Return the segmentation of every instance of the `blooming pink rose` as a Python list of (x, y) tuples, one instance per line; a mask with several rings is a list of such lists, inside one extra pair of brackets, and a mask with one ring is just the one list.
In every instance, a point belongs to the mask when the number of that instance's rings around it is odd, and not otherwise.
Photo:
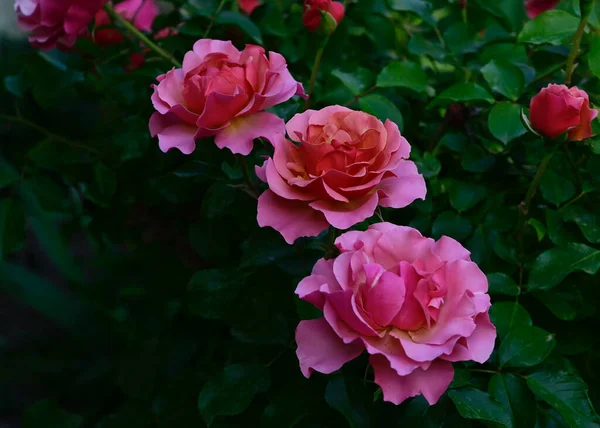
[(234, 153), (249, 154), (255, 138), (264, 137), (270, 140), (278, 133), (284, 133), (284, 122), (274, 114), (262, 111), (287, 100), (296, 95), (305, 96), (302, 85), (294, 80), (287, 68), (285, 58), (278, 53), (270, 52), (268, 58), (263, 47), (248, 45), (241, 53), (228, 41), (204, 39), (195, 42), (193, 50), (185, 54), (182, 68), (173, 69), (167, 73), (158, 77), (159, 84), (154, 86), (152, 101), (157, 112), (152, 115), (149, 126), (152, 136), (158, 136), (160, 149), (165, 152), (173, 147), (188, 155), (195, 150), (195, 140), (216, 135), (215, 142), (219, 148), (227, 147)]
[(78, 37), (86, 32), (89, 24), (93, 19), (96, 12), (102, 7), (104, 0), (15, 0), (14, 7), (20, 26), (29, 32), (29, 41), (33, 46), (44, 50), (54, 48), (58, 44), (69, 47), (73, 46)]
[(530, 19), (532, 19), (544, 12), (552, 9), (556, 7), (560, 0), (525, 0), (525, 7), (527, 15)]
[[(159, 10), (155, 0), (126, 0), (116, 4), (114, 10), (124, 18), (132, 23), (138, 30), (149, 32), (152, 30), (152, 25), (155, 19), (159, 15)], [(125, 40), (119, 29), (113, 28), (100, 28), (104, 26), (110, 26), (111, 22), (110, 18), (104, 10), (99, 10), (95, 16), (95, 26), (98, 27), (94, 32), (94, 41), (98, 44), (103, 46), (121, 43)]]
[(310, 31), (315, 31), (320, 27), (322, 20), (322, 13), (329, 13), (338, 25), (343, 18), (345, 13), (345, 9), (343, 3), (330, 0), (305, 0), (304, 5), (304, 13), (302, 19), (303, 25)]
[(246, 14), (250, 15), (261, 3), (261, 1), (259, 0), (238, 0), (238, 4), (241, 10), (243, 10)]
[(486, 276), (470, 258), (470, 253), (452, 238), (444, 237), (437, 241), (423, 237), (416, 229), (385, 223), (371, 225), (366, 232), (352, 231), (341, 235), (335, 242), (341, 253), (336, 259), (317, 261), (311, 275), (301, 280), (295, 292), (300, 298), (323, 310), (324, 318), (301, 321), (296, 330), (297, 353), (302, 373), (308, 378), (314, 370), (328, 375), (366, 350), (370, 355), (370, 363), (374, 369), (375, 381), (382, 389), (384, 400), (397, 404), (420, 393), (433, 405), (449, 386), (454, 376), (452, 362), (473, 360), (483, 364), (490, 356), (494, 347), (496, 331), (488, 316), (490, 301)]
[(567, 140), (572, 141), (577, 141), (592, 137), (591, 121), (597, 117), (598, 111), (594, 109), (590, 109), (589, 98), (586, 92), (575, 87), (569, 88), (563, 85), (550, 84), (531, 99), (530, 106), (530, 121), (533, 128), (540, 134), (548, 138), (555, 138), (568, 131)]
[(346, 229), (372, 216), (377, 206), (400, 208), (407, 206), (417, 198), (424, 199), (426, 194), (425, 182), (414, 163), (407, 160), (411, 150), (409, 143), (400, 135), (397, 125), (388, 120), (384, 124), (372, 115), (340, 106), (329, 106), (319, 111), (309, 110), (294, 116), (286, 125), (289, 137), (300, 144), (294, 144), (281, 135), (273, 141), (274, 155), (266, 160), (263, 166), (257, 169), (257, 176), (269, 184), (269, 189), (262, 194), (258, 201), (258, 223), (261, 227), (270, 226), (279, 231), (289, 244), (300, 236), (316, 236), (331, 225), (339, 229)]

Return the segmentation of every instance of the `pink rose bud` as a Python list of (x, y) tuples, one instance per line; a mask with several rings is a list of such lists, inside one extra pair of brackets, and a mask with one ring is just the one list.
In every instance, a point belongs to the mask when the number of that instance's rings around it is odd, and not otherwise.
[(51, 49), (59, 45), (70, 47), (74, 45), (78, 37), (86, 33), (89, 25), (97, 11), (101, 9), (105, 0), (15, 0), (14, 8), (16, 13), (18, 22), (23, 29), (29, 31), (29, 41), (35, 47), (46, 50)]
[(259, 197), (257, 221), (261, 227), (269, 226), (280, 232), (286, 241), (291, 244), (300, 236), (316, 236), (331, 225), (339, 229), (346, 229), (372, 216), (377, 206), (397, 208), (406, 207), (416, 199), (425, 199), (426, 187), (423, 176), (418, 173), (416, 165), (408, 160), (411, 148), (406, 139), (402, 137), (396, 124), (388, 120), (384, 123), (369, 114), (339, 106), (330, 106), (318, 111), (308, 110), (293, 117), (286, 125), (288, 135), (297, 145), (288, 140), (282, 135), (272, 141), (274, 148), (274, 156), (266, 160), (263, 166), (257, 169), (257, 174), (270, 188)]
[(344, 5), (340, 2), (328, 0), (305, 0), (304, 7), (304, 14), (302, 20), (304, 26), (310, 31), (316, 31), (321, 25), (323, 17), (322, 13), (327, 13), (332, 19), (332, 20), (336, 25), (340, 23), (344, 16), (345, 10)]
[(335, 243), (341, 254), (335, 259), (317, 261), (310, 275), (297, 284), (296, 295), (324, 312), (324, 317), (300, 322), (296, 330), (297, 354), (301, 371), (307, 379), (315, 371), (329, 375), (367, 350), (377, 383), (381, 387), (384, 400), (396, 404), (421, 393), (430, 404), (435, 404), (454, 378), (453, 362), (464, 361), (486, 362), (492, 353), (497, 332), (489, 317), (490, 300), (486, 276), (470, 258), (470, 253), (454, 239), (444, 236), (437, 241), (424, 237), (415, 229), (383, 222), (372, 225), (365, 232), (353, 231), (341, 235)]
[[(115, 4), (114, 10), (131, 23), (138, 29), (149, 33), (152, 29), (152, 25), (155, 19), (159, 15), (159, 10), (155, 0), (126, 0)], [(111, 26), (111, 19), (104, 10), (99, 10), (95, 16), (95, 23), (96, 29), (94, 32), (94, 40), (98, 45), (105, 46), (122, 43), (124, 38), (120, 31), (115, 28), (101, 28)]]
[(544, 137), (555, 138), (568, 131), (567, 140), (572, 141), (577, 141), (592, 137), (591, 121), (597, 117), (598, 111), (594, 109), (590, 109), (589, 98), (586, 92), (575, 87), (569, 88), (564, 85), (550, 84), (531, 99), (530, 108), (530, 120), (532, 128)]
[(295, 95), (305, 96), (303, 88), (290, 74), (284, 57), (275, 52), (266, 53), (263, 47), (248, 44), (242, 52), (236, 49), (230, 41), (203, 39), (195, 43), (192, 50), (185, 54), (182, 68), (175, 68), (157, 78), (159, 83), (153, 86), (152, 102), (156, 111), (150, 119), (149, 127), (152, 137), (158, 136), (160, 149), (164, 152), (175, 148), (186, 154), (193, 153), (198, 139), (214, 136), (216, 145), (220, 148), (228, 147), (233, 153), (248, 155), (253, 147), (253, 139), (261, 137), (271, 140), (277, 135), (285, 132), (284, 122), (274, 114), (263, 111), (288, 100)]
[(238, 0), (238, 4), (240, 9), (243, 11), (248, 15), (252, 14), (253, 11), (259, 6), (260, 6), (261, 2), (260, 0)]
[(531, 20), (536, 17), (540, 14), (544, 12), (555, 8), (560, 1), (561, 0), (525, 0), (525, 7), (527, 15)]

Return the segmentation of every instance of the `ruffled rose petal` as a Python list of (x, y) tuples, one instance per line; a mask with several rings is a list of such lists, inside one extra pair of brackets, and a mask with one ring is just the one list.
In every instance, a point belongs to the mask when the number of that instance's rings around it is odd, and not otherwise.
[(226, 147), (236, 154), (248, 155), (251, 151), (253, 147), (253, 140), (260, 137), (270, 140), (277, 138), (277, 134), (282, 135), (285, 129), (284, 121), (272, 113), (260, 112), (249, 116), (240, 117), (232, 120), (227, 127), (216, 135), (215, 140), (216, 146), (222, 149)]
[(355, 224), (363, 221), (372, 216), (374, 213), (379, 201), (376, 193), (374, 193), (360, 200), (348, 203), (319, 200), (309, 203), (312, 208), (323, 213), (328, 222), (333, 226), (339, 229), (347, 229)]
[(370, 362), (374, 369), (375, 375), (375, 382), (382, 388), (384, 400), (398, 405), (408, 398), (422, 394), (431, 405), (435, 404), (447, 389), (452, 381), (454, 375), (454, 371), (451, 363), (440, 360), (433, 361), (427, 370), (417, 368), (411, 374), (404, 376), (399, 376), (390, 366), (386, 358), (380, 355), (371, 355)]
[(298, 237), (305, 237), (316, 236), (329, 227), (329, 224), (321, 213), (310, 208), (307, 204), (300, 201), (295, 201), (287, 200), (278, 196), (270, 190), (266, 190), (258, 199), (258, 209), (257, 220), (260, 227), (265, 227), (269, 226), (281, 233), (288, 244), (292, 244)]
[(312, 374), (313, 370), (327, 374), (331, 373), (339, 369), (347, 362), (359, 356), (363, 352), (364, 348), (360, 342), (345, 344), (335, 333), (324, 318), (301, 321), (296, 330), (296, 342), (298, 346), (296, 353), (300, 363), (300, 367), (304, 376), (308, 378)]

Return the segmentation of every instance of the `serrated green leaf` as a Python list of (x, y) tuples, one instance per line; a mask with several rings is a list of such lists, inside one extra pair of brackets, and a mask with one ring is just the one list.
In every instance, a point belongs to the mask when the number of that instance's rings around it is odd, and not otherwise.
[(525, 83), (525, 77), (521, 69), (515, 65), (505, 61), (496, 60), (492, 60), (481, 69), (481, 71), (486, 81), (492, 90), (503, 95), (511, 100), (516, 101), (523, 91)]
[(490, 394), (496, 401), (500, 402), (509, 413), (512, 421), (513, 427), (518, 428), (533, 428), (536, 423), (536, 404), (534, 396), (528, 388), (526, 381), (512, 374), (503, 373), (501, 374), (495, 374), (490, 380), (488, 389)]
[(580, 19), (562, 10), (551, 10), (540, 14), (534, 19), (527, 22), (517, 38), (520, 43), (541, 44), (547, 43), (555, 45), (559, 45), (570, 37), (574, 35), (579, 24)]
[(518, 105), (507, 102), (503, 102), (495, 105), (490, 113), (488, 117), (488, 126), (492, 135), (506, 145), (511, 141), (527, 132), (521, 121), (521, 109)]
[(331, 74), (336, 77), (355, 95), (359, 95), (373, 85), (374, 78), (373, 74), (370, 70), (363, 68), (359, 68), (356, 70), (351, 72), (347, 72), (337, 69), (332, 71)]
[(493, 103), (495, 98), (484, 88), (474, 83), (459, 83), (447, 89), (440, 94), (429, 104), (428, 108), (432, 108), (437, 106), (450, 104), (457, 102), (478, 102)]
[(520, 290), (518, 286), (512, 278), (507, 275), (503, 273), (492, 273), (487, 275), (489, 286), (489, 292), (492, 293), (502, 294), (512, 296), (517, 296), (520, 294)]
[(418, 64), (407, 62), (394, 61), (389, 64), (382, 70), (377, 78), (377, 87), (401, 87), (410, 89), (416, 92), (426, 92), (428, 85), (428, 79), (426, 74)]
[(535, 326), (525, 326), (515, 325), (504, 338), (501, 343), (498, 353), (499, 355), (500, 367), (530, 367), (540, 363), (546, 359), (555, 346), (556, 342), (553, 335)]
[(462, 388), (455, 390), (449, 391), (449, 395), (461, 416), (467, 419), (472, 419), (495, 423), (501, 426), (509, 428), (513, 427), (510, 416), (506, 409), (497, 401), (492, 398), (489, 394), (483, 391), (472, 388)]
[(404, 122), (402, 114), (399, 110), (391, 101), (384, 97), (376, 94), (369, 94), (359, 99), (359, 105), (362, 110), (376, 117), (382, 121), (389, 119), (397, 125), (401, 132), (404, 128)]
[(582, 244), (574, 243), (570, 243), (565, 246), (557, 247), (546, 251), (536, 258), (532, 265), (527, 286), (528, 291), (541, 290), (547, 290), (559, 285), (571, 272), (581, 271), (591, 275), (595, 274), (600, 267), (600, 250)]

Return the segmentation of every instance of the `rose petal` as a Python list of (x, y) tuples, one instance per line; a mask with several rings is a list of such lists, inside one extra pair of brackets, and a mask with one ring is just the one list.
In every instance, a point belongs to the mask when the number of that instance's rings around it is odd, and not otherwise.
[(257, 220), (260, 227), (265, 227), (269, 226), (281, 233), (288, 244), (292, 244), (298, 237), (305, 237), (316, 236), (329, 227), (329, 225), (322, 214), (312, 209), (304, 202), (287, 200), (278, 196), (270, 190), (266, 190), (258, 199), (258, 211)]
[(248, 155), (251, 151), (253, 147), (253, 140), (260, 137), (263, 137), (269, 140), (275, 139), (285, 131), (284, 121), (272, 113), (260, 112), (249, 116), (240, 117), (233, 119), (227, 127), (216, 135), (215, 140), (216, 145), (221, 149), (226, 147), (236, 154)]
[(298, 347), (296, 353), (300, 363), (300, 367), (304, 376), (308, 378), (312, 374), (313, 370), (327, 374), (331, 373), (339, 369), (347, 362), (359, 356), (364, 349), (361, 343), (357, 342), (350, 344), (345, 344), (335, 333), (324, 318), (301, 321), (296, 330), (296, 340)]

